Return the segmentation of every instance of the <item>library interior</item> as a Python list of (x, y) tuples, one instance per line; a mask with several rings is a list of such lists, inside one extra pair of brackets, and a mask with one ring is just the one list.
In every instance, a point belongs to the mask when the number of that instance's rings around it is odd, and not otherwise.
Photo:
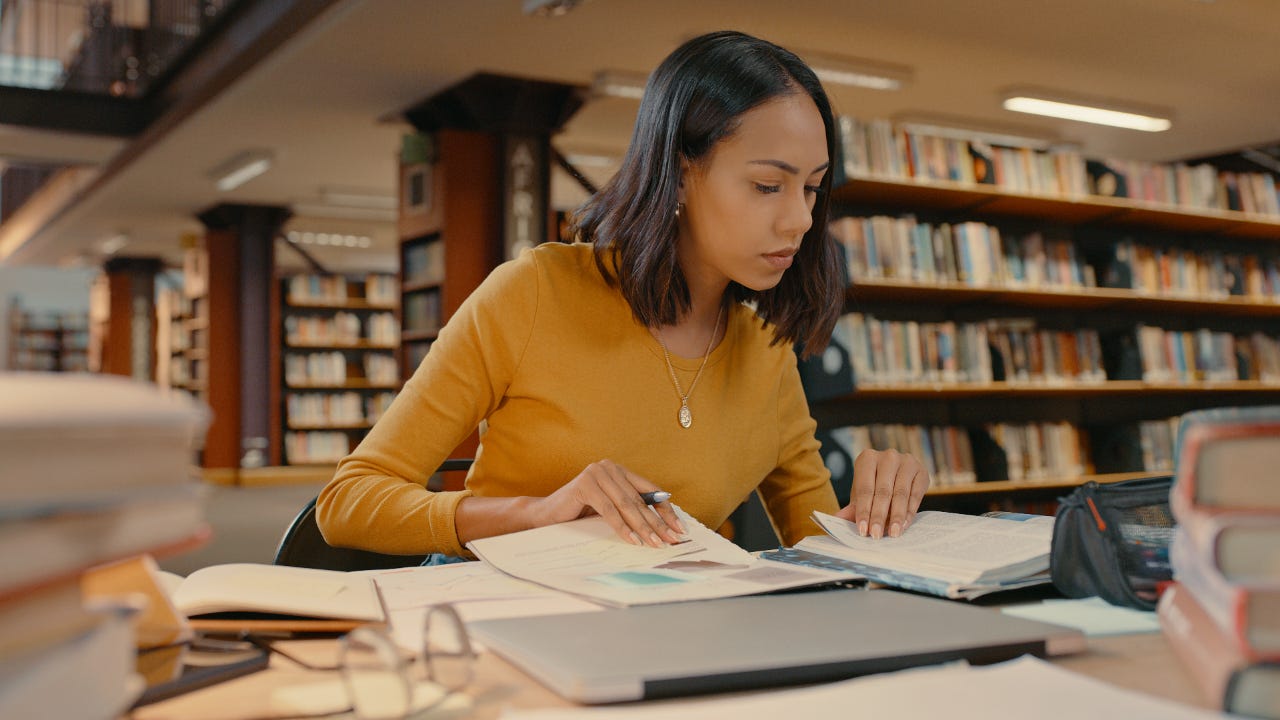
[[(1079, 0), (1070, 4), (996, 0), (792, 0), (0, 0), (0, 458), (0, 612), (0, 717), (316, 717), (348, 707), (353, 717), (615, 717), (579, 704), (646, 699), (628, 712), (659, 717), (815, 715), (868, 702), (915, 716), (996, 717), (1021, 707), (1046, 718), (1106, 708), (1115, 717), (1280, 716), (1280, 483), (1271, 477), (1280, 458), (1280, 139), (1279, 26), (1273, 0)], [(827, 343), (795, 358), (817, 449), (841, 508), (854, 499), (857, 458), (891, 449), (920, 461), (931, 482), (893, 554), (838, 516), (814, 512), (814, 535), (786, 547), (763, 488), (709, 529), (677, 506), (690, 544), (634, 549), (614, 538), (599, 516), (461, 544), (481, 562), (414, 569), (424, 556), (383, 556), (324, 544), (314, 501), (432, 353), (459, 341), (444, 328), (495, 269), (545, 244), (573, 244), (576, 213), (624, 169), (650, 74), (681, 45), (722, 29), (759, 37), (799, 56), (831, 100), (833, 153), (822, 182), (844, 303)], [(1028, 622), (1022, 645), (961, 637), (943, 650), (849, 631), (864, 655), (796, 659), (779, 651), (732, 671), (654, 680), (642, 657), (616, 669), (639, 674), (640, 695), (591, 695), (586, 649), (537, 646), (534, 620), (591, 611), (600, 642), (643, 618), (680, 628), (677, 609), (724, 602), (726, 618), (755, 602), (790, 603), (796, 616), (833, 593), (905, 593), (883, 628), (910, 627), (930, 615), (910, 595), (980, 613), (993, 638)], [(328, 604), (278, 642), (233, 618), (196, 618), (193, 572), (238, 567), (217, 610), (299, 614), (300, 595), (375, 590), (374, 618)], [(718, 315), (706, 353), (657, 350), (654, 367), (673, 388), (683, 427), (721, 324)], [(461, 492), (481, 464), (483, 423), (422, 480), (431, 492)], [(466, 677), (457, 683), (388, 670), (404, 687), (375, 693), (362, 661), (387, 649), (443, 677), (464, 654)], [(586, 537), (616, 549), (574, 548), (595, 574), (569, 576), (531, 547), (563, 548)], [(243, 648), (195, 673), (197, 655), (234, 625)], [(103, 662), (112, 668), (76, 698), (56, 691)], [(127, 586), (151, 598), (146, 610), (102, 589)], [(361, 695), (405, 694), (399, 710)], [(690, 626), (709, 647), (722, 626)], [(565, 374), (594, 361), (564, 356)]]

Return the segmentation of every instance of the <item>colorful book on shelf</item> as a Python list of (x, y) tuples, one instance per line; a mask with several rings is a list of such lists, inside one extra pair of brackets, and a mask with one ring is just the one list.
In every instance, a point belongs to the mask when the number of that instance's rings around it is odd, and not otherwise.
[(1180, 583), (1174, 583), (1161, 595), (1156, 612), (1164, 634), (1173, 653), (1187, 670), (1187, 674), (1198, 684), (1205, 696), (1214, 706), (1227, 712), (1263, 718), (1280, 718), (1280, 663), (1254, 661), (1245, 656), (1225, 631), (1216, 624), (1194, 594)]
[(860, 536), (854, 523), (825, 513), (815, 512), (814, 519), (828, 534), (808, 537), (795, 544), (797, 549), (849, 561), (849, 568), (876, 582), (895, 587), (956, 599), (972, 599), (991, 592), (1048, 583), (1049, 556), (1054, 520), (1051, 516), (1019, 515), (1011, 517), (983, 517), (936, 511), (921, 511), (911, 526), (897, 538), (885, 537), (877, 539)]
[[(1174, 577), (1186, 591), (1194, 594), (1200, 605), (1232, 642), (1239, 653), (1252, 660), (1264, 660), (1280, 662), (1280, 582), (1274, 580), (1266, 583), (1235, 583), (1229, 581), (1207, 563), (1207, 555), (1194, 547), (1190, 535), (1180, 530), (1175, 533), (1169, 549), (1170, 561)], [(1272, 553), (1280, 552), (1280, 548), (1273, 548)]]
[(1174, 514), (1197, 508), (1228, 509), (1251, 511), (1280, 512), (1280, 477), (1273, 472), (1280, 464), (1280, 406), (1259, 406), (1255, 407), (1232, 407), (1193, 411), (1183, 415), (1178, 434), (1177, 473), (1170, 500)]

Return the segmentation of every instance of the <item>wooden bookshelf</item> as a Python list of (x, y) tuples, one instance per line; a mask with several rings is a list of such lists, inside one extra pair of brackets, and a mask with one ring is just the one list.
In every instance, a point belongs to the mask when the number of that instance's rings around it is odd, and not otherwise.
[[(973, 428), (991, 423), (1072, 423), (1094, 445), (1107, 441), (1107, 433), (1119, 424), (1153, 423), (1195, 408), (1280, 402), (1280, 383), (1246, 380), (1159, 382), (1118, 378), (1109, 371), (1106, 382), (1040, 381), (865, 383), (849, 392), (826, 390), (810, 400), (821, 435), (834, 427), (882, 423)], [(1031, 228), (1080, 245), (1085, 237), (1096, 243), (1100, 232), (1210, 249), (1228, 246), (1234, 252), (1272, 256), (1280, 251), (1280, 217), (1227, 210), (1201, 210), (1124, 198), (1046, 195), (944, 181), (853, 178), (833, 190), (832, 216), (917, 215), (939, 223), (981, 222), (998, 227)], [(1051, 328), (1104, 328), (1110, 341), (1143, 323), (1184, 333), (1204, 327), (1239, 337), (1259, 329), (1269, 337), (1280, 337), (1280, 298), (1252, 295), (1208, 296), (1104, 287), (1027, 286), (1012, 283), (983, 285), (947, 280), (920, 281), (898, 277), (853, 278), (847, 294), (845, 311), (898, 320), (980, 322), (992, 318), (1026, 318)], [(1084, 474), (1047, 480), (1013, 482), (999, 477), (979, 478), (984, 481), (930, 488), (931, 508), (956, 503), (971, 508), (1023, 496), (1049, 498), (1053, 492), (1090, 481), (1114, 482), (1168, 471), (1164, 467), (1129, 467), (1123, 472), (1095, 472), (1091, 463)]]
[(23, 309), (16, 297), (10, 304), (8, 315), (7, 368), (13, 371), (80, 372), (88, 370), (89, 336), (89, 316), (84, 311), (39, 311)]
[(333, 464), (353, 448), (389, 405), (400, 383), (397, 355), (399, 345), (398, 284), (394, 275), (370, 273), (366, 274), (313, 274), (284, 277), (280, 280), (282, 381), (280, 415), (282, 419), (283, 461), (286, 465)]

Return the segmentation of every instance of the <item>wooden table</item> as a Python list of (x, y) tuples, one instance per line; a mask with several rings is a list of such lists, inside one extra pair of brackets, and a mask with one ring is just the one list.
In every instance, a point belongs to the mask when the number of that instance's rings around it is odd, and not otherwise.
[[(1149, 633), (1089, 639), (1089, 650), (1084, 653), (1054, 660), (1055, 664), (1121, 687), (1205, 708), (1213, 708), (1200, 693), (1197, 685), (1171, 653), (1162, 633)], [(271, 691), (293, 685), (305, 685), (328, 680), (338, 681), (338, 673), (304, 670), (278, 655), (273, 657), (269, 669), (139, 709), (131, 717), (141, 720), (231, 720), (268, 717), (277, 711), (270, 704)], [(571, 705), (499, 657), (486, 653), (478, 661), (475, 684), (466, 692), (473, 698), (473, 711), (469, 718), (498, 718), (505, 708), (563, 707)], [(282, 647), (319, 664), (334, 659), (336, 640), (300, 640), (282, 643)]]

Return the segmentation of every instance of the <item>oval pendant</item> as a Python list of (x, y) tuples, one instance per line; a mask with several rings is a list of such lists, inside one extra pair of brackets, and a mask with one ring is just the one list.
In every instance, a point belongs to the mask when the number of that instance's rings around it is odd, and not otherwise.
[(682, 405), (678, 414), (678, 418), (680, 425), (684, 428), (689, 428), (692, 422), (691, 411), (687, 405)]

